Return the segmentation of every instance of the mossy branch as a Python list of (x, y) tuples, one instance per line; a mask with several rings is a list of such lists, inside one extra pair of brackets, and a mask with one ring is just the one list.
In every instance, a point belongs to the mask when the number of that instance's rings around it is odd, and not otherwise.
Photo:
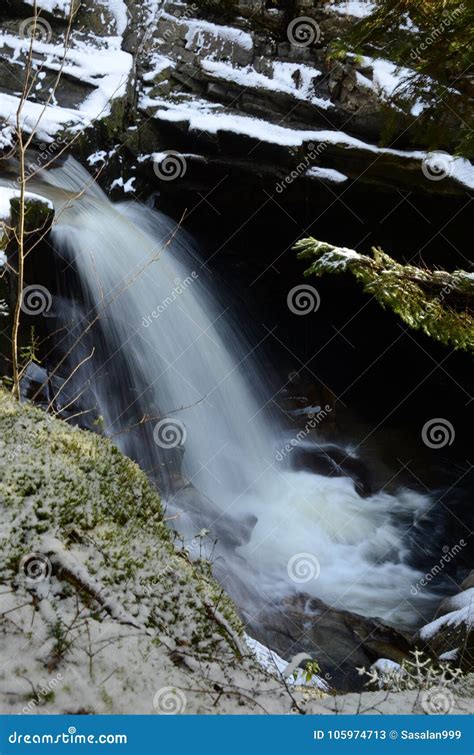
[(372, 248), (371, 256), (310, 238), (298, 242), (295, 246), (299, 259), (309, 259), (313, 262), (305, 272), (306, 276), (312, 275), (321, 276), (326, 273), (352, 273), (363, 285), (365, 292), (374, 296), (383, 307), (389, 307), (411, 327), (422, 331), (431, 337), (457, 349), (474, 350), (474, 275), (456, 269), (452, 274), (446, 271), (422, 269), (412, 265), (402, 265), (378, 248)]

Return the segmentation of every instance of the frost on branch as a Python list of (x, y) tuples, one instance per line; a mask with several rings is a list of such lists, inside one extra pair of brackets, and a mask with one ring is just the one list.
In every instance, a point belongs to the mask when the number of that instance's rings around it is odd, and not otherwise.
[(414, 660), (405, 659), (401, 665), (385, 662), (381, 659), (372, 665), (368, 670), (364, 667), (358, 669), (359, 675), (367, 676), (368, 680), (365, 685), (370, 688), (383, 689), (393, 692), (399, 692), (413, 690), (426, 690), (438, 687), (446, 688), (454, 684), (463, 674), (461, 669), (452, 667), (446, 662), (437, 662), (419, 650), (411, 651)]

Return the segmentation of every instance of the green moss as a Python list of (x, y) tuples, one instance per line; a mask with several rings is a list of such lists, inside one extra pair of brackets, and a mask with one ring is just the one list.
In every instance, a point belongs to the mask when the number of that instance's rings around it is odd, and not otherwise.
[[(54, 218), (54, 211), (45, 200), (31, 198), (27, 197), (25, 200), (25, 231), (28, 233), (34, 233), (40, 235), (47, 232), (51, 226)], [(20, 206), (20, 198), (13, 198), (10, 202), (12, 213), (12, 224), (15, 228), (18, 224)]]
[(0, 582), (19, 586), (22, 575), (22, 560), (26, 554), (38, 552), (49, 558), (62, 584), (59, 593), (65, 601), (75, 591), (81, 591), (81, 600), (94, 617), (100, 615), (95, 585), (112, 594), (123, 611), (133, 616), (139, 612), (146, 625), (168, 632), (172, 626), (182, 635), (184, 625), (203, 657), (211, 657), (216, 651), (216, 635), (236, 653), (234, 640), (216, 619), (216, 611), (223, 615), (234, 632), (241, 633), (242, 627), (231, 602), (212, 578), (209, 564), (191, 564), (185, 555), (175, 550), (170, 533), (165, 523), (159, 494), (136, 464), (124, 456), (107, 440), (48, 417), (39, 409), (14, 402), (9, 394), (0, 388), (0, 499), (7, 536), (2, 544), (3, 558), (0, 567)]
[(474, 293), (473, 276), (459, 269), (451, 273), (444, 271), (427, 271), (414, 266), (399, 264), (380, 249), (373, 248), (371, 257), (309, 238), (296, 243), (299, 259), (313, 259), (311, 266), (305, 271), (305, 276), (350, 272), (363, 286), (365, 292), (374, 296), (383, 307), (389, 307), (411, 327), (422, 331), (431, 337), (457, 349), (474, 350), (474, 317), (473, 313)]

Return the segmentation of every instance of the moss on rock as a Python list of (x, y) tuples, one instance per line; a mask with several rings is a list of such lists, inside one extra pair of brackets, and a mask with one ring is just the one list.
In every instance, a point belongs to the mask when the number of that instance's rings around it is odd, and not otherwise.
[[(290, 712), (293, 704), (284, 684), (259, 666), (243, 640), (243, 629), (232, 603), (212, 577), (208, 562), (190, 563), (186, 553), (175, 549), (157, 492), (136, 464), (121, 454), (108, 440), (66, 424), (31, 406), (17, 403), (0, 387), (0, 502), (3, 558), (0, 567), (0, 651), (10, 660), (0, 671), (1, 712), (94, 713), (165, 713), (175, 705), (177, 713)], [(32, 695), (32, 689), (47, 689), (48, 695)]]

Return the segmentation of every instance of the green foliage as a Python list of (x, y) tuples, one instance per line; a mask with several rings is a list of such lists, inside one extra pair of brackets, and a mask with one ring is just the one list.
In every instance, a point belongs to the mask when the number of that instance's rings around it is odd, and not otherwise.
[(309, 683), (313, 676), (317, 676), (320, 673), (321, 669), (317, 660), (314, 659), (310, 661), (307, 661), (305, 666), (304, 673), (306, 682)]
[[(343, 48), (375, 57), (387, 58), (412, 71), (393, 95), (393, 104), (413, 118), (410, 131), (416, 139), (431, 149), (450, 147), (467, 157), (474, 155), (474, 120), (472, 102), (474, 91), (471, 56), (474, 45), (474, 2), (455, 0), (376, 0), (374, 12), (354, 26), (348, 34), (332, 43), (330, 56), (340, 56)], [(412, 111), (413, 103), (419, 103), (414, 118)]]
[(401, 317), (411, 328), (421, 330), (430, 336), (457, 349), (474, 350), (474, 278), (460, 269), (450, 273), (441, 270), (431, 271), (398, 263), (380, 249), (372, 248), (372, 256), (360, 254), (349, 249), (341, 248), (310, 238), (297, 242), (298, 259), (312, 259), (312, 265), (305, 271), (305, 275), (321, 276), (327, 272), (338, 273), (350, 272), (362, 284), (366, 293), (373, 295), (383, 307), (388, 307)]
[(35, 332), (35, 328), (33, 326), (30, 331), (30, 336), (28, 341), (25, 345), (20, 347), (19, 351), (20, 359), (20, 364), (22, 373), (30, 363), (41, 364), (38, 358), (39, 340)]

